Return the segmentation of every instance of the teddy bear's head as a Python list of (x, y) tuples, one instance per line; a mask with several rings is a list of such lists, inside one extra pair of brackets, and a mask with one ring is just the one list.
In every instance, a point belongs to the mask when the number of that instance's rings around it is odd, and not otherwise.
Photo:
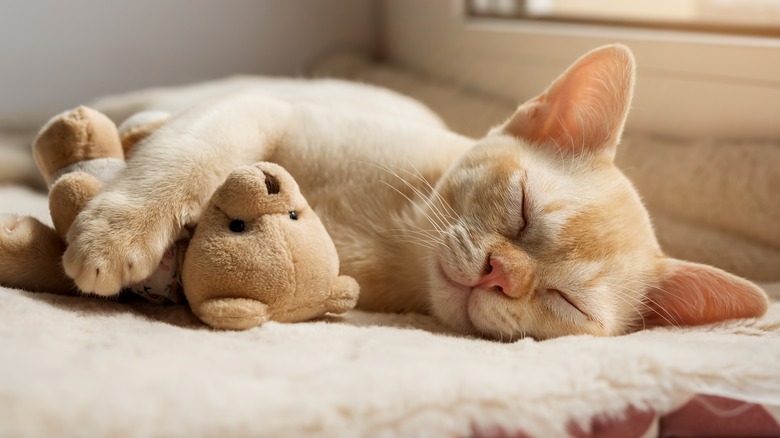
[(182, 285), (192, 310), (200, 319), (217, 328), (240, 329), (258, 325), (269, 319), (286, 322), (299, 321), (322, 315), (329, 310), (324, 304), (332, 292), (334, 281), (338, 276), (339, 262), (335, 246), (320, 220), (304, 199), (295, 180), (282, 167), (272, 163), (263, 162), (236, 169), (213, 195), (196, 228), (188, 247), (182, 269)]

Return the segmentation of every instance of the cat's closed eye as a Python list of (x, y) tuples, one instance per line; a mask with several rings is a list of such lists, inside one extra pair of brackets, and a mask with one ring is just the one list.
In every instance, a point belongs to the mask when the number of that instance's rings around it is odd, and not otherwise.
[(516, 240), (519, 240), (522, 236), (524, 231), (527, 229), (529, 216), (528, 215), (528, 203), (525, 189), (522, 192), (522, 197), (520, 209), (520, 222), (517, 228), (517, 233)]
[(524, 232), (528, 226), (528, 213), (527, 200), (525, 188), (517, 187), (515, 190), (510, 188), (506, 202), (507, 206), (506, 211), (505, 225), (508, 232), (505, 236), (510, 239), (517, 241), (521, 240)]
[(564, 301), (570, 306), (576, 310), (580, 313), (587, 317), (589, 315), (582, 310), (582, 305), (572, 298), (572, 296), (557, 289), (547, 289), (548, 292), (552, 293), (557, 294), (558, 297)]

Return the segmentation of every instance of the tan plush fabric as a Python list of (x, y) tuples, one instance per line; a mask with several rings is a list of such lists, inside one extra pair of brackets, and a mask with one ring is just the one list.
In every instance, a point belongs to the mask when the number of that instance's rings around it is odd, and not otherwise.
[[(36, 218), (11, 215), (0, 215), (0, 271), (12, 274), (4, 281), (4, 285), (35, 291), (68, 294), (75, 293), (75, 288), (72, 281), (65, 274), (60, 263), (62, 253), (65, 249), (65, 245), (60, 237), (54, 230)], [(7, 208), (18, 208), (18, 204), (14, 205), (9, 202)]]
[(84, 106), (80, 106), (52, 118), (42, 129), (35, 141), (33, 149), (33, 154), (40, 170), (44, 177), (50, 185), (54, 183), (54, 178), (62, 169), (80, 162), (104, 158), (124, 160), (124, 155), (115, 124), (103, 114)]
[[(628, 133), (618, 149), (616, 161), (637, 187), (651, 213), (659, 239), (665, 251), (671, 256), (713, 265), (756, 281), (780, 281), (780, 158), (780, 141), (687, 141), (656, 138)], [(511, 115), (519, 103), (498, 97), (477, 93), (465, 87), (428, 79), (398, 67), (376, 64), (355, 56), (344, 55), (329, 58), (314, 69), (316, 75), (346, 78), (384, 86), (418, 98), (439, 114), (452, 130), (478, 138)]]
[(213, 327), (225, 329), (247, 329), (271, 320), (286, 322), (302, 321), (323, 315), (327, 312), (342, 313), (354, 307), (360, 290), (354, 278), (339, 275), (339, 258), (334, 244), (318, 217), (304, 199), (296, 182), (286, 170), (273, 163), (262, 162), (235, 170), (216, 191), (199, 222), (186, 254), (182, 270), (183, 289), (193, 311), (199, 318)]

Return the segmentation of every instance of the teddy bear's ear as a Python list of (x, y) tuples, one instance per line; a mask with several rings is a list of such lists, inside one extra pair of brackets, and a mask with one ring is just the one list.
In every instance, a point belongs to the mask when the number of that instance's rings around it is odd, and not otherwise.
[(232, 219), (250, 219), (267, 214), (285, 214), (306, 205), (295, 180), (280, 166), (269, 163), (258, 163), (258, 164), (239, 167), (234, 170), (212, 196), (213, 206)]

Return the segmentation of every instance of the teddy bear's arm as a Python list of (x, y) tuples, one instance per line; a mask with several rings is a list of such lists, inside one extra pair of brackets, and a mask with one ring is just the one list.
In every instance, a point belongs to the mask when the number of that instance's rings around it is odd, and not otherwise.
[(193, 313), (199, 318), (211, 326), (218, 329), (235, 330), (242, 330), (258, 326), (269, 320), (271, 316), (268, 306), (260, 301), (243, 298), (213, 298), (205, 301), (196, 306), (192, 306)]
[(335, 278), (332, 283), (327, 305), (327, 311), (334, 313), (343, 313), (350, 310), (356, 306), (359, 293), (359, 286), (356, 280), (349, 276), (342, 275)]
[(243, 93), (195, 107), (173, 118), (152, 136), (137, 146), (125, 172), (119, 176), (78, 215), (68, 234), (68, 247), (63, 257), (65, 271), (82, 291), (114, 296), (124, 285), (137, 282), (149, 276), (166, 250), (184, 226), (197, 220), (203, 207), (212, 193), (233, 168), (267, 158), (275, 142), (285, 131), (291, 113), (289, 105), (260, 93)]
[(61, 257), (65, 245), (55, 231), (34, 218), (11, 215), (0, 215), (0, 284), (11, 287), (20, 288), (29, 290), (71, 295), (79, 294), (73, 283), (65, 274), (60, 264)]

